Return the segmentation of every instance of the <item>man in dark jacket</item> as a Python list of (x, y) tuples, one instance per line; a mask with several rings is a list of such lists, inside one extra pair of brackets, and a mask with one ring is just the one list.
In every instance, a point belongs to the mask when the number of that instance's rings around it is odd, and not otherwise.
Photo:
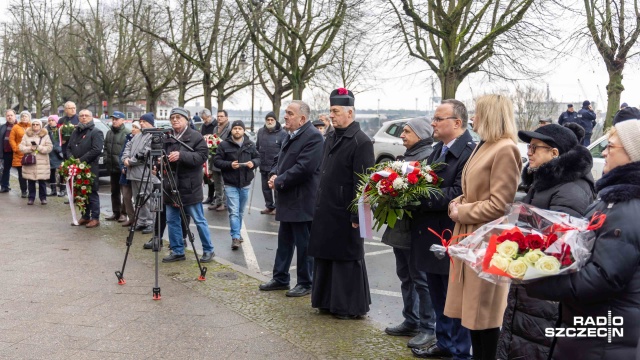
[(324, 114), (320, 114), (318, 117), (320, 121), (322, 121), (325, 125), (323, 133), (325, 140), (331, 135), (335, 132), (335, 130), (328, 115)]
[(266, 291), (284, 289), (289, 289), (290, 276), (289, 271), (294, 251), (297, 250), (297, 283), (295, 287), (287, 292), (285, 296), (298, 297), (311, 293), (313, 259), (307, 254), (307, 250), (311, 227), (315, 209), (315, 202), (320, 176), (320, 167), (322, 159), (322, 150), (324, 141), (321, 134), (309, 122), (310, 108), (306, 103), (294, 99), (285, 111), (285, 128), (291, 135), (286, 138), (283, 146), (276, 158), (271, 171), (268, 183), (269, 187), (280, 192), (276, 220), (280, 222), (278, 237), (278, 245), (273, 272), (273, 279), (266, 283), (260, 285), (260, 290)]
[(576, 122), (583, 127), (585, 131), (585, 135), (583, 140), (582, 145), (586, 146), (590, 145), (591, 138), (593, 130), (596, 124), (596, 115), (589, 101), (585, 100), (582, 107), (578, 112)]
[[(382, 242), (393, 247), (396, 263), (396, 273), (401, 283), (401, 290), (403, 301), (403, 307), (402, 314), (405, 320), (397, 326), (385, 328), (385, 332), (390, 335), (397, 336), (412, 336), (407, 345), (411, 348), (423, 348), (435, 340), (435, 316), (425, 277), (418, 273), (415, 263), (424, 261), (423, 257), (412, 254), (411, 246), (412, 240), (410, 231), (412, 219), (404, 218), (397, 222), (393, 228), (387, 227), (382, 238)], [(403, 144), (407, 150), (403, 156), (398, 156), (397, 160), (410, 161), (421, 161), (426, 160), (433, 150), (432, 144), (433, 140), (432, 136), (433, 130), (429, 120), (423, 117), (410, 119), (405, 125), (401, 137)]]
[(3, 170), (0, 185), (0, 193), (6, 193), (10, 191), (9, 185), (10, 171), (12, 167), (13, 151), (9, 141), (9, 136), (13, 127), (16, 123), (16, 115), (14, 110), (8, 109), (5, 113), (6, 123), (0, 126), (0, 139), (2, 140), (3, 146), (1, 154), (3, 161)]
[[(201, 115), (202, 113), (202, 125), (200, 131), (202, 135), (213, 135), (215, 132), (217, 123), (213, 121), (212, 115), (211, 111), (207, 109), (203, 109)], [(204, 204), (212, 204), (215, 190), (214, 182), (211, 180), (207, 182), (208, 190), (207, 197), (203, 203)], [(205, 174), (205, 177), (211, 176), (211, 169), (209, 174)]]
[(576, 117), (577, 119), (577, 113), (575, 112), (573, 104), (568, 104), (567, 107), (567, 111), (563, 112), (559, 117), (558, 119), (558, 123), (559, 125), (563, 125), (566, 123), (573, 123), (577, 122)]
[[(58, 126), (59, 128), (65, 125), (69, 125), (77, 126), (79, 123), (79, 119), (76, 113), (76, 104), (71, 101), (67, 101), (64, 106), (64, 110), (65, 116), (61, 117), (58, 121)], [(69, 140), (69, 137), (63, 134), (62, 139), (62, 150), (66, 157), (67, 151), (67, 144)]]
[[(226, 210), (225, 202), (224, 181), (220, 169), (214, 165), (212, 158), (209, 167), (212, 174), (215, 190), (215, 197), (208, 209), (211, 210), (222, 211)], [(228, 114), (226, 110), (219, 110), (217, 113), (217, 124), (213, 132), (223, 141), (231, 137), (231, 124), (228, 119)]]
[(127, 136), (130, 132), (124, 125), (125, 114), (116, 110), (111, 116), (112, 123), (105, 139), (104, 146), (104, 159), (106, 169), (110, 176), (112, 216), (104, 218), (108, 221), (114, 221), (125, 222), (126, 218), (122, 207), (120, 183), (120, 177), (121, 173), (119, 159), (121, 153)]
[[(462, 327), (460, 319), (452, 319), (443, 314), (447, 294), (450, 260), (448, 256), (439, 260), (429, 248), (434, 244), (441, 244), (441, 240), (432, 233), (429, 228), (446, 237), (447, 230), (453, 231), (455, 225), (448, 215), (448, 203), (462, 194), (461, 181), (463, 169), (475, 146), (467, 127), (468, 123), (468, 116), (466, 108), (462, 102), (452, 99), (443, 101), (436, 109), (432, 123), (435, 138), (439, 140), (428, 159), (428, 164), (443, 163), (447, 164), (435, 172), (443, 181), (440, 185), (443, 195), (421, 200), (420, 209), (412, 213), (411, 231), (412, 235), (412, 253), (418, 260), (416, 264), (418, 272), (425, 277), (436, 316), (436, 342), (430, 346), (420, 349), (412, 349), (413, 355), (423, 358), (452, 357), (458, 359), (470, 359), (471, 340), (469, 330)], [(421, 283), (417, 283), (417, 291), (421, 291)]]
[(230, 233), (232, 240), (231, 250), (237, 250), (243, 240), (240, 234), (243, 216), (251, 184), (254, 177), (254, 173), (253, 169), (260, 165), (260, 157), (253, 142), (245, 134), (245, 125), (241, 120), (237, 120), (232, 123), (231, 138), (225, 140), (220, 144), (214, 157), (214, 165), (221, 170), (224, 181), (224, 188), (229, 216), (230, 226)]
[(99, 226), (100, 204), (98, 192), (99, 188), (99, 182), (98, 178), (99, 172), (99, 158), (102, 153), (104, 145), (104, 136), (101, 130), (97, 129), (93, 121), (93, 116), (91, 111), (85, 109), (80, 111), (79, 123), (72, 134), (67, 144), (67, 158), (74, 157), (82, 162), (86, 162), (91, 168), (91, 172), (95, 174), (96, 176), (91, 187), (91, 192), (89, 195), (89, 201), (86, 205), (85, 211), (77, 225), (86, 225), (87, 228), (93, 228)]
[(171, 171), (166, 174), (163, 185), (165, 192), (164, 201), (166, 205), (166, 215), (171, 251), (169, 255), (163, 258), (163, 262), (185, 261), (182, 224), (184, 225), (179, 208), (179, 204), (169, 185), (168, 176), (173, 176), (177, 186), (177, 191), (185, 213), (194, 221), (202, 244), (203, 254), (200, 261), (205, 263), (212, 261), (215, 255), (207, 220), (206, 220), (202, 203), (203, 195), (201, 184), (203, 175), (203, 166), (208, 156), (208, 148), (202, 135), (189, 127), (189, 116), (187, 111), (183, 108), (178, 107), (171, 110), (170, 115), (173, 136), (194, 150), (191, 150), (173, 138), (166, 140), (164, 147)]
[(312, 295), (312, 307), (331, 312), (340, 319), (355, 319), (368, 313), (371, 301), (364, 255), (364, 240), (360, 235), (358, 214), (350, 210), (351, 204), (358, 194), (359, 175), (364, 173), (375, 164), (372, 142), (355, 121), (354, 97), (352, 92), (340, 87), (330, 94), (330, 115), (336, 131), (325, 141), (321, 173), (321, 178), (317, 196), (315, 216), (313, 221), (308, 251), (310, 256), (314, 256), (314, 267)]
[(56, 137), (58, 116), (56, 115), (51, 115), (47, 118), (48, 123), (45, 127), (53, 144), (53, 150), (49, 153), (50, 173), (50, 178), (49, 180), (51, 192), (48, 196), (54, 196), (58, 195), (58, 186), (62, 194), (64, 186), (61, 181), (56, 181), (56, 176), (59, 168), (64, 158), (59, 141)]
[(278, 193), (275, 191), (275, 202), (273, 192), (269, 185), (269, 174), (274, 163), (274, 159), (279, 152), (283, 142), (287, 135), (287, 133), (281, 129), (280, 123), (276, 121), (275, 113), (269, 112), (265, 118), (265, 123), (264, 127), (259, 129), (257, 136), (256, 147), (260, 155), (260, 169), (262, 184), (262, 190), (265, 200), (265, 209), (261, 211), (261, 214), (269, 214), (274, 215), (276, 212), (276, 206)]

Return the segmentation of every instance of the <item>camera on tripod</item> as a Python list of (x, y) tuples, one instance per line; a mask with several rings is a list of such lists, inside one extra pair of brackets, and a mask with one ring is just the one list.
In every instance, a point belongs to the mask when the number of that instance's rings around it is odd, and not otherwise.
[(147, 128), (142, 130), (142, 134), (152, 134), (151, 141), (151, 150), (162, 150), (166, 139), (170, 138), (169, 137), (170, 130), (154, 128)]

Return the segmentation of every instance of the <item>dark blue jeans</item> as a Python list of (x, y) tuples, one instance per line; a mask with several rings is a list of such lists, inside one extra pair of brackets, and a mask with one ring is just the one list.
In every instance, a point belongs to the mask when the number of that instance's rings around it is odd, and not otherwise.
[(437, 341), (436, 345), (441, 349), (450, 352), (454, 359), (471, 359), (470, 353), (471, 343), (471, 339), (469, 330), (462, 326), (460, 319), (453, 319), (443, 315), (448, 287), (448, 274), (433, 274), (420, 271), (421, 275), (426, 277), (434, 310), (436, 315), (436, 333)]
[(297, 248), (297, 284), (306, 287), (311, 287), (312, 281), (313, 258), (307, 255), (307, 249), (310, 236), (311, 222), (281, 222), (278, 234), (278, 244), (273, 273), (273, 279), (282, 284), (289, 284), (290, 280), (289, 270), (294, 252)]
[(3, 163), (4, 169), (2, 175), (0, 185), (4, 188), (9, 188), (10, 171), (12, 167), (12, 164), (13, 152), (6, 152), (4, 153), (3, 154)]
[(406, 324), (416, 328), (421, 332), (434, 334), (436, 326), (436, 319), (431, 300), (429, 287), (427, 283), (426, 276), (417, 270), (411, 261), (411, 249), (403, 249), (393, 248), (396, 259), (396, 272), (401, 282), (401, 289), (404, 306), (402, 313)]
[(100, 212), (100, 203), (98, 191), (99, 189), (99, 181), (97, 176), (93, 182), (91, 190), (93, 191), (89, 195), (89, 201), (86, 205), (85, 211), (82, 215), (82, 218), (87, 220), (92, 219), (99, 220)]

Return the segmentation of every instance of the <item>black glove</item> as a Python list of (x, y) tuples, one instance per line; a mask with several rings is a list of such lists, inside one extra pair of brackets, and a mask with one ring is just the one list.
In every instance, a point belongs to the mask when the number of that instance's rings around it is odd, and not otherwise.
[(58, 151), (57, 154), (57, 155), (60, 159), (64, 159), (64, 157), (62, 151)]

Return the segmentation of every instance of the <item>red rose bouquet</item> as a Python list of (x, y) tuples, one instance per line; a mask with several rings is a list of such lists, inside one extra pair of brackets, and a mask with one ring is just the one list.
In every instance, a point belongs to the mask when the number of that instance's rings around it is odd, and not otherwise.
[(406, 215), (411, 217), (411, 211), (406, 208), (418, 204), (421, 198), (426, 198), (442, 194), (439, 186), (442, 181), (435, 172), (442, 164), (427, 165), (426, 161), (418, 162), (391, 161), (378, 164), (370, 169), (370, 173), (358, 174), (361, 180), (358, 187), (359, 195), (352, 203), (352, 209), (359, 211), (360, 216), (369, 217), (369, 206), (373, 207), (374, 228), (378, 231), (385, 222), (392, 229), (398, 220)]
[(592, 230), (599, 228), (605, 220), (605, 215), (597, 214), (590, 220), (575, 218), (563, 213), (539, 209), (526, 204), (516, 203), (511, 206), (507, 215), (481, 227), (471, 234), (463, 234), (466, 238), (453, 246), (441, 237), (443, 245), (434, 245), (430, 248), (438, 257), (447, 253), (452, 257), (462, 260), (483, 278), (494, 283), (528, 280), (578, 271), (589, 259), (595, 236)]
[(67, 191), (70, 199), (70, 203), (78, 207), (79, 211), (84, 213), (89, 196), (92, 191), (92, 185), (96, 175), (91, 172), (91, 167), (86, 162), (82, 162), (74, 157), (63, 162), (58, 170), (58, 172), (65, 182), (67, 186)]

